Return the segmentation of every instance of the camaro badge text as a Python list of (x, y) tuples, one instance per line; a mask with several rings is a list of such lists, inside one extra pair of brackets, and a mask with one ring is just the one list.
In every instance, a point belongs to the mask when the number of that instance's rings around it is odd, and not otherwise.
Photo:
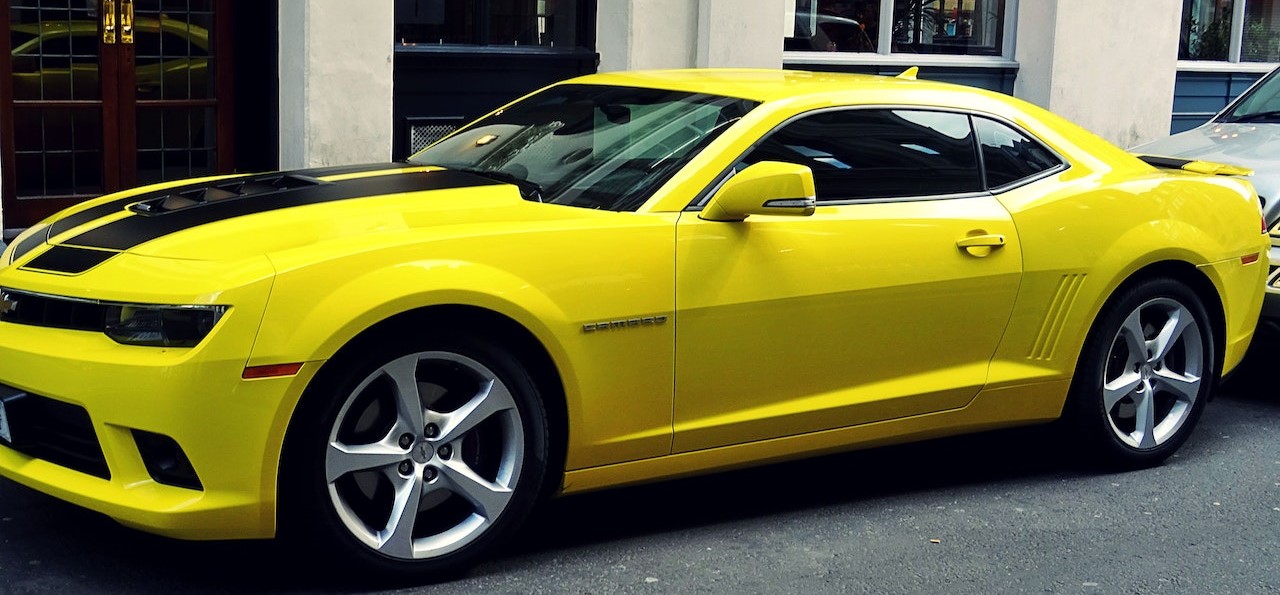
[(583, 325), (583, 333), (589, 333), (607, 330), (618, 330), (635, 327), (664, 325), (667, 321), (669, 316), (663, 315), (647, 317), (589, 323)]

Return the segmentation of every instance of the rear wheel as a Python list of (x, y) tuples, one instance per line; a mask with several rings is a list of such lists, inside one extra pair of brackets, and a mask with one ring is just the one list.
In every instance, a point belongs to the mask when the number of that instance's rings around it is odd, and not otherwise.
[(1209, 316), (1197, 295), (1177, 280), (1161, 278), (1142, 282), (1122, 291), (1103, 311), (1087, 339), (1073, 382), (1069, 406), (1070, 418), (1095, 461), (1109, 467), (1133, 468), (1157, 464), (1178, 449), (1193, 429), (1208, 398), (1216, 376), (1216, 353)]
[(331, 386), (319, 386), (308, 398), (309, 407), (287, 459), (299, 468), (281, 492), (295, 494), (282, 505), (298, 504), (294, 526), (342, 559), (397, 576), (439, 576), (462, 570), (494, 547), (524, 519), (541, 489), (547, 450), (547, 419), (532, 379), (512, 356), (492, 345), (469, 340), (431, 342), (385, 350), (350, 362)]

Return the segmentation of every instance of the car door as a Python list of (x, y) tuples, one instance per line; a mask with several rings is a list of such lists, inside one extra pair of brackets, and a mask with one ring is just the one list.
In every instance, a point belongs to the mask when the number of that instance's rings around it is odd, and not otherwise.
[(744, 156), (741, 166), (762, 161), (784, 161), (808, 165), (814, 173), (819, 208), (809, 217), (752, 215), (742, 222), (712, 222), (684, 212), (677, 225), (675, 453), (837, 428), (963, 407), (985, 384), (988, 365), (1009, 319), (1022, 270), (1018, 236), (1008, 213), (984, 188), (969, 116), (960, 113), (888, 108), (827, 110), (796, 118), (773, 132)]

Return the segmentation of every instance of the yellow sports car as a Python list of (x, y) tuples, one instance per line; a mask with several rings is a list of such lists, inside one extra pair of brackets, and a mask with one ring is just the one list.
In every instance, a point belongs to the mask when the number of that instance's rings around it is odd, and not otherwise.
[(753, 70), (693, 70), (592, 75), (548, 87), (494, 112), (402, 163), (209, 178), (149, 186), (88, 201), (26, 230), (0, 260), (0, 475), (154, 533), (193, 539), (296, 536), (361, 568), (426, 577), (464, 568), (502, 541), (543, 497), (863, 447), (1064, 418), (1067, 436), (1102, 465), (1155, 465), (1183, 444), (1220, 377), (1239, 363), (1251, 339), (1262, 300), (1268, 245), (1257, 196), (1235, 169), (1196, 161), (1165, 169), (1138, 159), (1048, 112), (1000, 94), (913, 79)]

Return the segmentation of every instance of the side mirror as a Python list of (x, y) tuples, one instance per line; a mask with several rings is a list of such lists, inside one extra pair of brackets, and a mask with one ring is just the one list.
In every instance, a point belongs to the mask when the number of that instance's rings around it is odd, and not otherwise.
[(814, 214), (816, 207), (816, 191), (812, 172), (808, 166), (782, 162), (763, 161), (748, 167), (727, 180), (711, 199), (698, 216), (704, 220), (729, 222), (741, 221), (751, 214), (806, 216)]

